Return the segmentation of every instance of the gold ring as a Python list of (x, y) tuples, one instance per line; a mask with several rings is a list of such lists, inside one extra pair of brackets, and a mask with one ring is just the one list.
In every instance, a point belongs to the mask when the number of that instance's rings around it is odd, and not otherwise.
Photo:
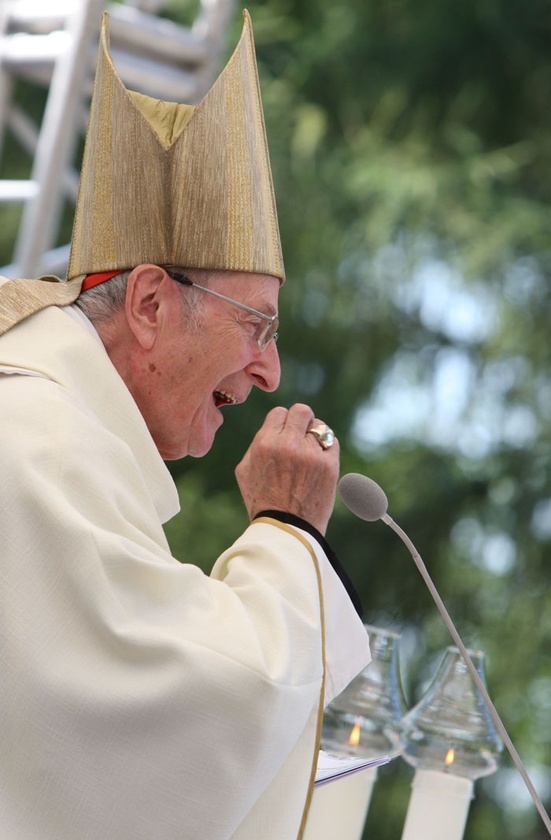
[(335, 435), (332, 429), (325, 424), (319, 424), (308, 429), (307, 433), (313, 434), (318, 442), (322, 449), (326, 450), (332, 446), (335, 440)]

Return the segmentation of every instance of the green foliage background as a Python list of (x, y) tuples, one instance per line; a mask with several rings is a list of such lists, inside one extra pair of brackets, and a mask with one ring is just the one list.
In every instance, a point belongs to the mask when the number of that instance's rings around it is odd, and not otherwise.
[[(233, 476), (234, 468), (271, 405), (307, 402), (336, 429), (342, 445), (342, 470), (368, 473), (386, 489), (392, 514), (417, 545), (466, 643), (486, 652), (488, 685), (495, 703), (549, 811), (551, 803), (551, 593), (550, 355), (551, 53), (551, 7), (546, 0), (415, 0), (252, 0), (251, 5), (288, 279), (281, 293), (282, 386), (276, 395), (253, 394), (246, 407), (229, 410), (212, 452), (202, 460), (173, 464), (184, 512), (166, 528), (176, 556), (209, 569), (218, 554), (247, 524)], [(405, 548), (384, 525), (358, 522), (338, 502), (328, 535), (363, 597), (366, 621), (403, 632), (402, 677), (409, 705), (420, 699), (450, 638)], [(477, 783), (465, 840), (542, 840), (547, 834), (507, 754), (497, 775)], [(395, 840), (401, 833), (413, 771), (400, 761), (380, 770), (364, 837)], [(1, 208), (0, 253), (7, 255), (14, 232), (14, 211)], [(194, 13), (184, 0), (171, 0), (166, 14), (186, 22)], [(8, 143), (2, 162), (2, 176), (22, 164)], [(241, 24), (237, 14), (230, 43), (236, 43)]]

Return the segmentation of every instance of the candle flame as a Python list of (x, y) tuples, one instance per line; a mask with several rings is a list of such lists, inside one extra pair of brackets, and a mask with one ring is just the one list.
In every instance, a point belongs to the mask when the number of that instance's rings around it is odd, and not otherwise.
[(447, 753), (445, 759), (445, 766), (448, 767), (452, 765), (454, 761), (455, 757), (455, 750), (452, 748), (450, 748)]
[(352, 746), (358, 746), (360, 739), (360, 724), (357, 720), (351, 731), (349, 738), (349, 744)]

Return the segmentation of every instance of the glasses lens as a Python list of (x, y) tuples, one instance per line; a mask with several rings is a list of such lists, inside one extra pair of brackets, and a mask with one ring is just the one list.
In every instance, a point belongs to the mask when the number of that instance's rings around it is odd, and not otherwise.
[(275, 317), (263, 327), (257, 339), (260, 349), (263, 351), (271, 340), (277, 341), (278, 336), (277, 331), (279, 323), (278, 318)]

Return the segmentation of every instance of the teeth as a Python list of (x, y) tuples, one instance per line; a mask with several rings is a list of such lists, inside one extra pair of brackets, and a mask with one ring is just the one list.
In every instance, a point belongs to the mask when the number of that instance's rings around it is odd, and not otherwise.
[(225, 401), (230, 404), (236, 404), (237, 400), (236, 396), (225, 391), (221, 390), (216, 390), (216, 394)]

